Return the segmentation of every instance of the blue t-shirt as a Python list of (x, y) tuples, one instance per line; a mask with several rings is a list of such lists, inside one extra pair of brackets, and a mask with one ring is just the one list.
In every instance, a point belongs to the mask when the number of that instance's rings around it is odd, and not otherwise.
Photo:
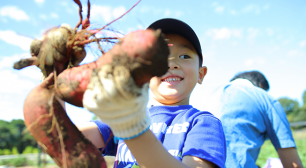
[(243, 80), (234, 81), (218, 88), (212, 95), (209, 102), (207, 104), (206, 110), (210, 110), (213, 114), (221, 120), (226, 138), (227, 151), (226, 168), (233, 168), (244, 167), (253, 168), (257, 168), (256, 164), (255, 164), (260, 151), (260, 149), (266, 138), (270, 139), (276, 150), (280, 148), (296, 147), (294, 141), (286, 115), (280, 103), (274, 99), (264, 90), (258, 87), (253, 86), (248, 80), (242, 79)]
[[(190, 105), (182, 105), (178, 106), (156, 106), (149, 108), (149, 114), (152, 123), (150, 129), (161, 142), (167, 151), (180, 161), (184, 156), (189, 155), (204, 159), (213, 163), (219, 167), (223, 168), (225, 163), (226, 155), (226, 149), (225, 138), (221, 122), (209, 112), (201, 111), (194, 108)], [(137, 163), (124, 141), (120, 140), (118, 145), (115, 163), (114, 167), (118, 168), (131, 167), (138, 167)], [(104, 124), (100, 124), (95, 121), (102, 134), (105, 138), (109, 137), (109, 135), (103, 135), (103, 134), (108, 132), (103, 130), (110, 129)], [(107, 144), (106, 148), (108, 148)]]

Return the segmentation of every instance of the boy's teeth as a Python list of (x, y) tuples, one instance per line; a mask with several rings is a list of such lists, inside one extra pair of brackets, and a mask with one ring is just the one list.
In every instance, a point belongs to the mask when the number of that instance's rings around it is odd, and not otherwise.
[(180, 78), (176, 78), (174, 77), (172, 78), (166, 78), (165, 81), (167, 82), (180, 81)]

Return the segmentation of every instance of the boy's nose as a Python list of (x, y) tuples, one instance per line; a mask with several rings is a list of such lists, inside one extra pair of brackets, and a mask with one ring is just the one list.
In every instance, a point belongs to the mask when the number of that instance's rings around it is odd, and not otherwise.
[(168, 64), (169, 62), (168, 69), (179, 69), (179, 65), (174, 61), (176, 60), (171, 59), (167, 60), (169, 61)]

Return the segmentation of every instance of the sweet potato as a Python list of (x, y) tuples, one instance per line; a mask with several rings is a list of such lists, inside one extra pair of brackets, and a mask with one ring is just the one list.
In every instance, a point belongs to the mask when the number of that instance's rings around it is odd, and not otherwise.
[(65, 101), (76, 106), (83, 107), (82, 101), (84, 93), (90, 80), (90, 78), (95, 68), (97, 68), (104, 64), (123, 65), (129, 69), (137, 85), (140, 86), (147, 82), (154, 76), (161, 76), (167, 72), (168, 68), (168, 61), (169, 49), (163, 35), (160, 30), (138, 30), (128, 34), (123, 38), (110, 50), (102, 56), (95, 62), (65, 70), (58, 76), (55, 88), (55, 91), (58, 96)]
[(48, 85), (50, 85), (53, 76), (49, 76), (42, 84), (33, 89), (27, 97), (24, 104), (24, 113), (25, 123), (28, 129), (33, 136), (44, 151), (50, 155), (59, 167), (74, 168), (89, 168), (93, 167), (106, 168), (106, 164), (102, 155), (94, 145), (88, 140), (82, 134), (71, 121), (63, 108), (54, 96), (52, 89), (48, 89)]

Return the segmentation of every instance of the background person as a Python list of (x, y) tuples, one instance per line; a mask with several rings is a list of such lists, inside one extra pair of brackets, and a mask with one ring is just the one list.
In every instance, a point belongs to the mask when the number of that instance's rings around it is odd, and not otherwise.
[(248, 72), (243, 72), (233, 77), (230, 82), (219, 87), (215, 90), (207, 103), (207, 110), (211, 111), (216, 117), (220, 118), (222, 123), (226, 138), (227, 151), (226, 168), (233, 168), (243, 167), (248, 168), (257, 168), (256, 164), (255, 164), (261, 148), (266, 138), (270, 139), (276, 150), (282, 163), (285, 168), (296, 167), (303, 167), (303, 166), (297, 152), (295, 144), (286, 115), (280, 103), (269, 95), (267, 92), (269, 89), (269, 85), (267, 80), (262, 73), (255, 71), (250, 71)]

